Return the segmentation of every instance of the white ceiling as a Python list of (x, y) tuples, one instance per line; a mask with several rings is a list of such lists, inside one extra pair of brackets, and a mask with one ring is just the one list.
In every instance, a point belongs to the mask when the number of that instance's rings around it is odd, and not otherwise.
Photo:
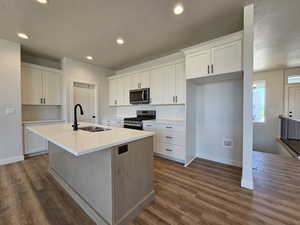
[[(24, 32), (30, 36), (30, 40), (21, 40), (22, 49), (35, 54), (47, 56), (59, 59), (65, 56), (85, 61), (85, 55), (92, 55), (95, 59), (94, 63), (108, 68), (119, 69), (156, 57), (172, 53), (184, 47), (234, 32), (242, 29), (243, 0), (181, 0), (185, 8), (184, 14), (177, 16), (173, 14), (173, 7), (177, 1), (173, 0), (50, 0), (48, 5), (42, 5), (33, 0), (0, 0), (0, 38), (20, 42), (15, 33)], [(121, 35), (126, 41), (124, 46), (119, 46), (115, 43), (115, 39)], [(266, 33), (270, 37), (274, 28), (270, 27)], [(261, 21), (258, 28), (260, 31), (264, 26), (265, 22)], [(257, 46), (266, 39), (256, 42)], [(293, 21), (295, 26), (298, 21)], [(286, 29), (290, 33), (292, 29)], [(264, 53), (260, 49), (260, 55)], [(292, 7), (293, 13), (296, 9)]]
[(257, 0), (255, 8), (255, 18), (254, 57), (254, 67), (255, 71), (269, 70), (279, 68), (295, 67), (300, 66), (300, 0)]

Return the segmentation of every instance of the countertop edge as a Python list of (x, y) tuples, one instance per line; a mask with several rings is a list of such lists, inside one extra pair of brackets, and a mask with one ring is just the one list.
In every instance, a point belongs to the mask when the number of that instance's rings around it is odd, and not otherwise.
[(65, 122), (65, 120), (43, 120), (39, 121), (22, 121), (22, 124), (26, 125), (27, 124), (43, 124), (52, 123), (56, 123)]

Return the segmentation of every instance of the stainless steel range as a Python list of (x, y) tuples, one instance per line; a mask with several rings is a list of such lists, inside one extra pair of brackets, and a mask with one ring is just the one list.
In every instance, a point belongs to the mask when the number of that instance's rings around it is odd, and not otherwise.
[(135, 129), (139, 130), (143, 130), (143, 120), (155, 120), (156, 118), (156, 111), (154, 110), (137, 110), (137, 117), (131, 118), (124, 118), (124, 128)]

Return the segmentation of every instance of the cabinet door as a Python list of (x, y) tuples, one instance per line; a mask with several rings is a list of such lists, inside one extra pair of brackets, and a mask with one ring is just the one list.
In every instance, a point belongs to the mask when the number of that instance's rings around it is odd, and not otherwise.
[(44, 151), (46, 151), (48, 148), (47, 141), (39, 136), (33, 133), (26, 129), (24, 129), (24, 140), (25, 150), (24, 148), (25, 154), (30, 154), (39, 152)]
[(184, 63), (180, 63), (175, 65), (175, 86), (176, 104), (184, 104), (185, 102), (186, 83), (185, 74), (185, 67)]
[(109, 80), (109, 105), (114, 106), (117, 104), (117, 93), (118, 95), (117, 91), (118, 81), (117, 79), (111, 79), (113, 80)]
[(242, 44), (241, 39), (240, 41), (236, 41), (231, 43), (216, 47), (212, 49), (212, 58), (213, 70), (213, 74), (218, 74), (234, 72), (241, 71), (242, 69)]
[(122, 105), (130, 105), (130, 101), (129, 92), (131, 88), (131, 76), (124, 76), (126, 77), (122, 77), (121, 82), (122, 83), (118, 86), (122, 86), (122, 87), (123, 97), (122, 95), (123, 100)]
[(124, 93), (125, 95), (125, 89), (128, 87), (126, 87), (128, 82), (127, 81), (126, 77), (123, 77), (115, 79), (115, 85), (116, 91), (115, 89), (116, 95), (115, 97), (116, 101), (116, 105), (126, 105), (125, 101), (126, 99)]
[(22, 83), (22, 104), (30, 104), (35, 105), (42, 104), (41, 100), (43, 95), (43, 90), (42, 73), (40, 70), (33, 68), (26, 67), (22, 67), (22, 77), (21, 75)]
[(151, 88), (150, 90), (151, 104), (173, 104), (174, 102), (175, 90), (175, 68), (173, 64), (172, 66), (168, 66), (156, 69), (152, 69), (150, 77)]
[(191, 55), (186, 56), (186, 75), (187, 79), (195, 78), (209, 75), (210, 71), (211, 59), (211, 50), (206, 50), (204, 51), (198, 52)]
[(133, 75), (132, 76), (132, 82), (131, 89), (148, 88), (150, 87), (150, 84), (149, 71), (144, 72), (138, 73), (137, 73)]
[(43, 76), (43, 88), (44, 104), (49, 105), (61, 105), (62, 88), (61, 83), (61, 74), (59, 73), (54, 72), (50, 71), (44, 71), (42, 72)]

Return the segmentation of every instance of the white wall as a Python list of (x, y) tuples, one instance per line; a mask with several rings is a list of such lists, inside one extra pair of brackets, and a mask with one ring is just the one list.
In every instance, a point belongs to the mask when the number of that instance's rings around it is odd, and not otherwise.
[[(195, 108), (194, 119), (196, 131), (194, 136), (196, 140), (197, 157), (232, 165), (241, 166), (242, 164), (242, 140), (243, 134), (242, 130), (243, 118), (242, 114), (243, 110), (242, 83), (242, 79), (237, 79), (235, 80), (228, 80), (205, 83), (195, 86)], [(232, 140), (233, 144), (232, 148), (224, 148), (223, 144), (224, 140)]]
[(253, 146), (254, 150), (273, 153), (277, 154), (279, 149), (276, 140), (280, 135), (280, 125), (278, 116), (284, 113), (284, 70), (275, 70), (277, 71), (260, 72), (254, 74), (254, 80), (266, 80), (266, 91), (265, 114), (265, 123), (254, 123), (253, 132)]
[(63, 77), (63, 88), (64, 110), (64, 116), (67, 121), (71, 122), (73, 119), (73, 106), (70, 106), (70, 98), (71, 100), (70, 91), (72, 86), (72, 82), (75, 81), (83, 83), (93, 83), (97, 84), (98, 88), (98, 94), (97, 98), (98, 106), (98, 121), (106, 119), (111, 119), (115, 118), (115, 110), (108, 105), (108, 81), (107, 76), (112, 74), (112, 71), (102, 68), (93, 65), (68, 58), (64, 58), (62, 61)]
[[(21, 109), (21, 73), (20, 46), (19, 44), (0, 39), (0, 75), (1, 79), (0, 86), (0, 154), (0, 165), (3, 164), (21, 160), (23, 159), (22, 142)], [(9, 115), (6, 114), (7, 109), (12, 109), (13, 113)]]

